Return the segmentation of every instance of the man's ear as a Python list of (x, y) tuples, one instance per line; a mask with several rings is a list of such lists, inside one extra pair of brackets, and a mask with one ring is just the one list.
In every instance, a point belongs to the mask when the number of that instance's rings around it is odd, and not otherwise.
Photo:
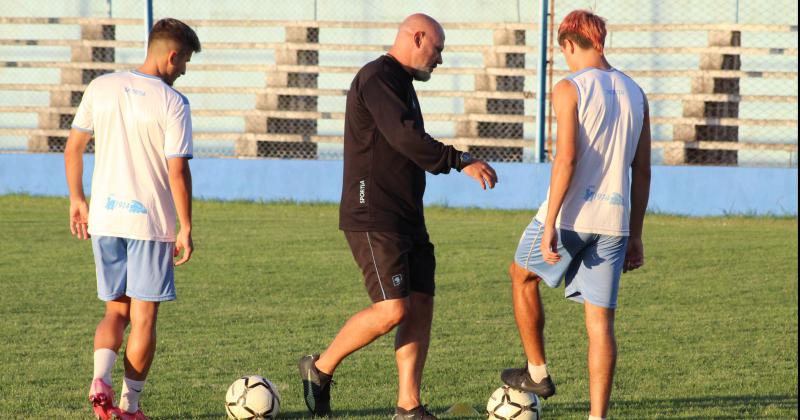
[(168, 61), (171, 65), (175, 66), (177, 61), (178, 55), (179, 55), (177, 51), (173, 50), (170, 50), (169, 54), (168, 52)]
[(424, 39), (425, 34), (423, 31), (419, 31), (414, 33), (414, 42), (416, 47), (420, 49), (422, 42), (423, 37)]

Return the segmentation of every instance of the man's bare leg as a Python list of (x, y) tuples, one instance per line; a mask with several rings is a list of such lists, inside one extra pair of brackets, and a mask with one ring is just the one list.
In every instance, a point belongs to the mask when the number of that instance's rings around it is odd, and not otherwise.
[(130, 317), (131, 329), (126, 347), (125, 356), (125, 374), (128, 378), (141, 381), (146, 379), (150, 367), (154, 357), (156, 346), (156, 325), (159, 302), (149, 302), (132, 299), (130, 307)]
[(105, 314), (96, 328), (94, 339), (94, 361), (93, 378), (89, 391), (89, 400), (97, 417), (103, 419), (110, 419), (113, 415), (115, 409), (111, 374), (117, 358), (117, 354), (122, 343), (125, 330), (129, 322), (130, 297), (123, 296), (111, 301), (106, 302)]
[(139, 399), (155, 354), (156, 346), (156, 327), (159, 302), (151, 302), (132, 299), (130, 312), (131, 328), (126, 347), (124, 362), (125, 362), (125, 376), (120, 401), (120, 409), (126, 413), (136, 413), (139, 409)]
[(434, 297), (426, 294), (412, 292), (410, 298), (410, 309), (404, 321), (399, 325), (395, 339), (395, 351), (399, 382), (397, 406), (407, 410), (413, 409), (421, 405), (420, 398), (420, 389), (424, 367), (430, 342), (430, 332), (432, 323), (434, 303)]
[(352, 316), (344, 325), (327, 349), (321, 354), (315, 364), (318, 370), (329, 375), (333, 374), (335, 370), (344, 358), (389, 332), (403, 321), (407, 314), (407, 307), (410, 302), (410, 298), (387, 300), (375, 303)]
[(606, 418), (611, 393), (617, 353), (617, 348), (614, 333), (615, 310), (601, 307), (586, 302), (584, 306), (585, 310), (585, 321), (589, 340), (588, 359), (591, 415), (600, 418)]
[(112, 301), (106, 302), (105, 314), (103, 318), (97, 325), (94, 338), (94, 350), (103, 349), (109, 349), (118, 352), (123, 340), (124, 332), (130, 321), (129, 315), (130, 305), (130, 298), (125, 295)]
[(539, 290), (539, 284), (541, 280), (537, 275), (523, 268), (515, 262), (508, 268), (512, 283), (512, 291), (514, 314), (516, 322), (525, 353), (529, 362), (536, 365), (542, 365), (546, 363), (544, 347), (544, 338), (543, 334), (545, 323), (545, 317)]

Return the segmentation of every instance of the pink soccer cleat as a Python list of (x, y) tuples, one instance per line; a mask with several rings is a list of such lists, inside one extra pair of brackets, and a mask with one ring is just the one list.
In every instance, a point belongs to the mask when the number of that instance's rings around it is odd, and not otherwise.
[(141, 408), (134, 413), (130, 413), (126, 411), (120, 409), (116, 412), (120, 420), (149, 420), (149, 417), (145, 416), (141, 410)]
[(104, 382), (101, 378), (95, 378), (91, 383), (89, 395), (89, 401), (91, 402), (93, 410), (97, 418), (105, 420), (111, 419), (112, 417), (118, 410), (114, 405), (114, 392), (112, 387)]

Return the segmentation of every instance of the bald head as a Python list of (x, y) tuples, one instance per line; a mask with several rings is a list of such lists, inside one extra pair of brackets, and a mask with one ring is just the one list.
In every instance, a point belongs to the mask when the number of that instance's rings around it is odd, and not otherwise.
[(396, 41), (405, 37), (405, 35), (412, 34), (418, 32), (423, 32), (427, 34), (435, 34), (444, 39), (444, 31), (440, 23), (431, 17), (421, 13), (409, 15), (399, 26)]
[(403, 65), (415, 79), (425, 81), (429, 79), (433, 70), (437, 65), (442, 63), (441, 53), (444, 48), (445, 34), (441, 24), (428, 15), (417, 13), (409, 16), (400, 24), (394, 43), (389, 53)]

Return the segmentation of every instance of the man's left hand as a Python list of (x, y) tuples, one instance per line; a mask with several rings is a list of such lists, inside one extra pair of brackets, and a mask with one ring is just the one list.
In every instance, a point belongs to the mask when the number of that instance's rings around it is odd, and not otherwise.
[(487, 163), (481, 160), (476, 160), (461, 170), (469, 176), (477, 180), (481, 185), (482, 189), (486, 190), (487, 184), (490, 189), (492, 189), (498, 181), (497, 175), (494, 169)]

